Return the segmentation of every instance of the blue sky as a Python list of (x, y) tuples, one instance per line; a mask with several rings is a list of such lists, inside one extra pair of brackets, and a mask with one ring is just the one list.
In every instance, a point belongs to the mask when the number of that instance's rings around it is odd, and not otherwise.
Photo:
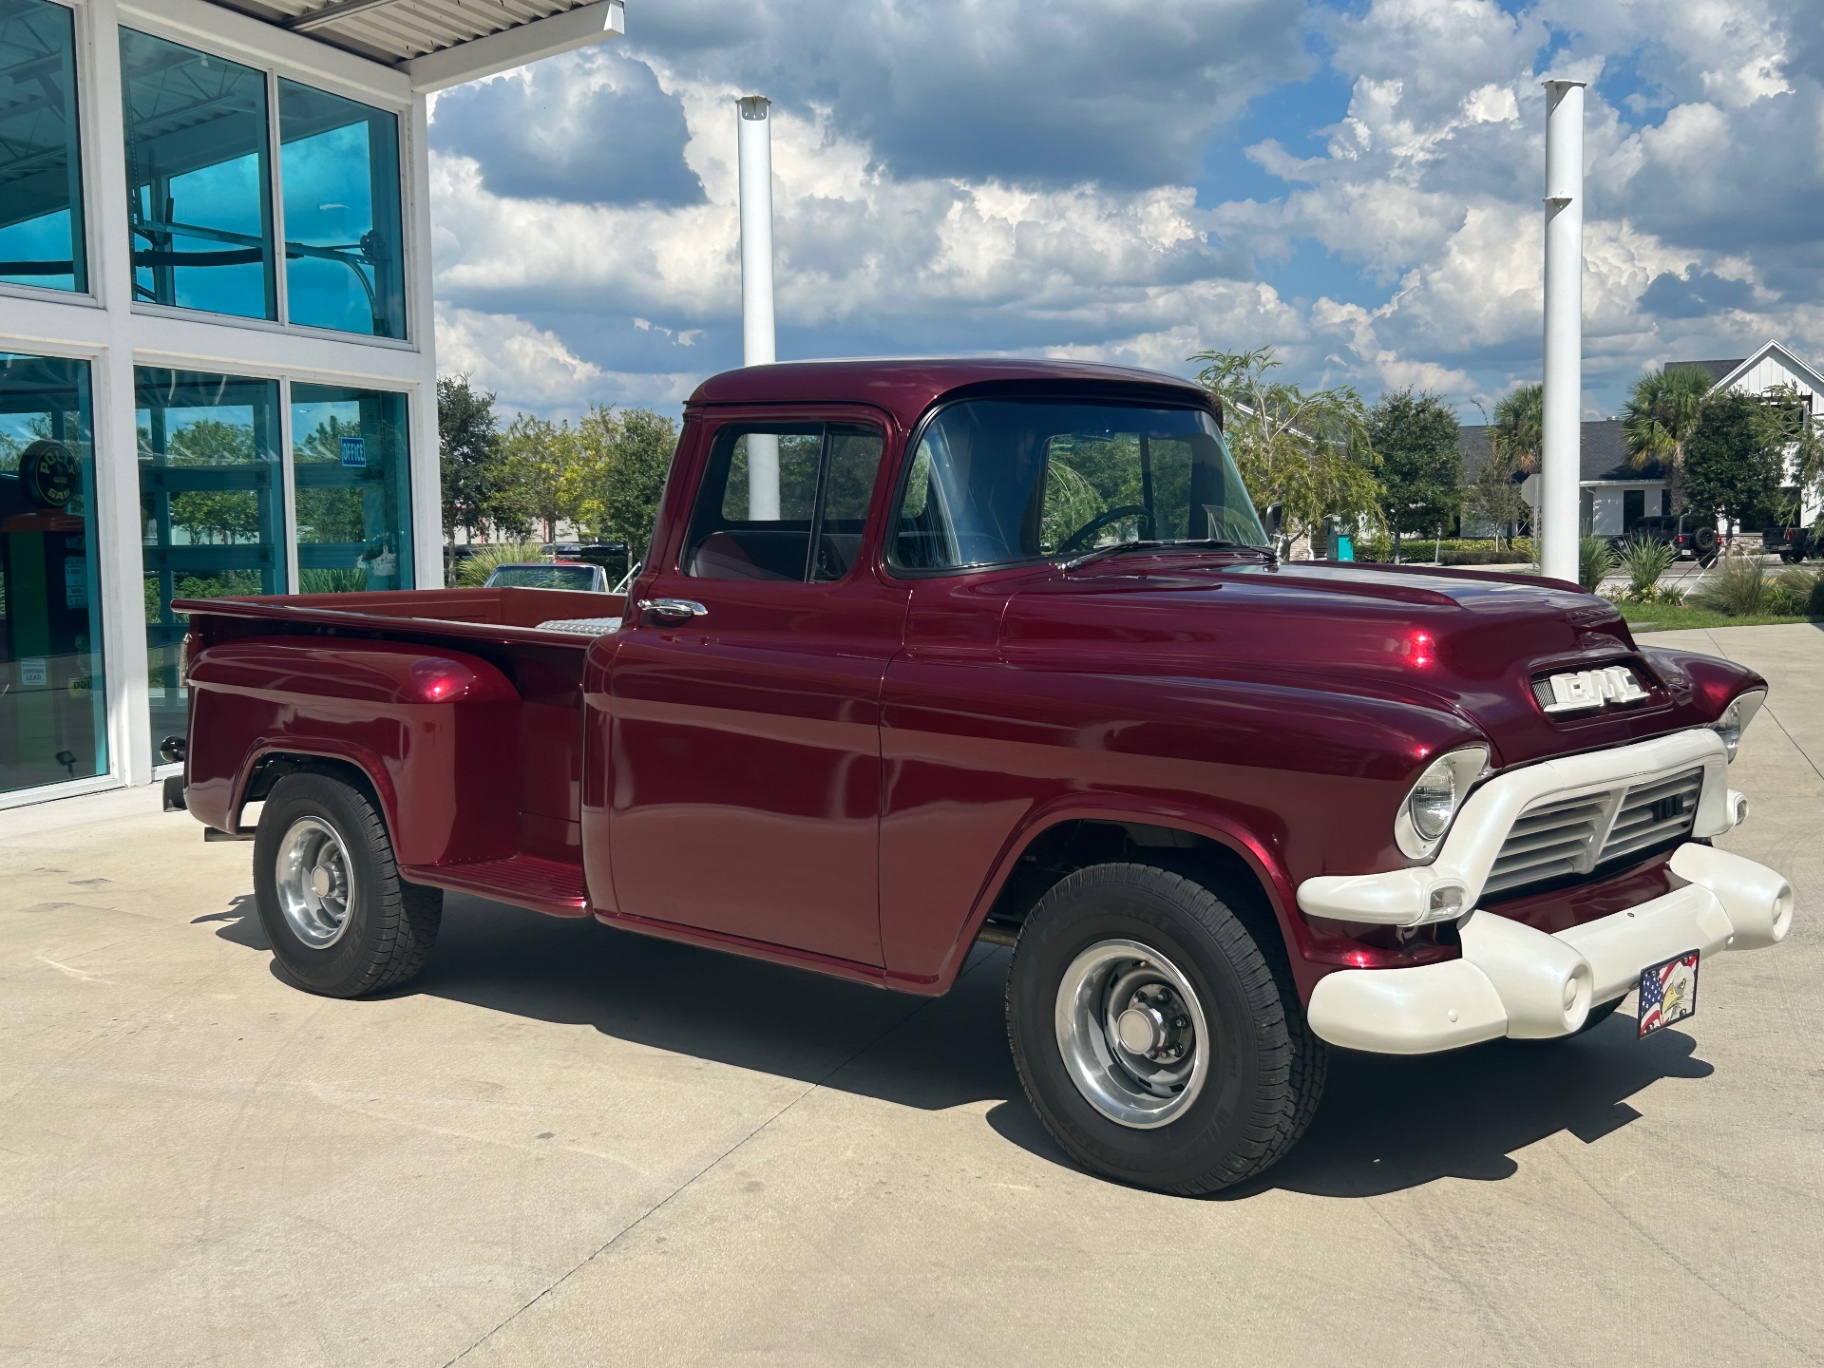
[(1466, 419), (1539, 371), (1543, 75), (1589, 79), (1585, 412), (1610, 414), (1641, 369), (1671, 359), (1738, 356), (1776, 335), (1812, 356), (1824, 342), (1824, 37), (1803, 0), (1364, 0), (1332, 5), (1265, 0), (798, 0), (794, 3), (629, 0), (626, 39), (443, 94), (432, 109), (433, 183), (440, 357), (517, 408), (566, 415), (594, 401), (674, 407), (704, 375), (740, 363), (733, 96), (754, 91), (773, 97), (780, 357), (987, 352), (1088, 357), (1189, 374), (1192, 351), (1273, 346), (1293, 377), (1312, 384), (1352, 383), (1368, 397), (1409, 384), (1449, 396)]

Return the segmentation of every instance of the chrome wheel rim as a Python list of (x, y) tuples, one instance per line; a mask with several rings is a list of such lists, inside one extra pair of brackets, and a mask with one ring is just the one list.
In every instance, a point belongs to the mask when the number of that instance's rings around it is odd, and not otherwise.
[(1076, 957), (1064, 973), (1056, 998), (1055, 1027), (1061, 1056), (1074, 1085), (1101, 1115), (1123, 1126), (1148, 1130), (1171, 1123), (1192, 1105), (1204, 1086), (1212, 1044), (1204, 1011), (1187, 977), (1170, 959), (1153, 948), (1133, 940), (1115, 939), (1095, 943)]
[(294, 821), (280, 841), (276, 862), (276, 887), (280, 906), (290, 928), (307, 947), (320, 950), (334, 945), (348, 929), (355, 900), (355, 892), (347, 855), (338, 831), (318, 817), (301, 817)]

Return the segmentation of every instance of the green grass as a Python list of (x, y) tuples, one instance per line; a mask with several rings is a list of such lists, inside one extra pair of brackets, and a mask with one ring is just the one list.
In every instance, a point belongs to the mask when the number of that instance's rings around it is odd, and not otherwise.
[(1635, 633), (1659, 630), (1679, 630), (1776, 624), (1799, 623), (1809, 621), (1805, 616), (1766, 614), (1733, 617), (1714, 611), (1683, 605), (1657, 604), (1638, 604), (1623, 601), (1616, 604)]

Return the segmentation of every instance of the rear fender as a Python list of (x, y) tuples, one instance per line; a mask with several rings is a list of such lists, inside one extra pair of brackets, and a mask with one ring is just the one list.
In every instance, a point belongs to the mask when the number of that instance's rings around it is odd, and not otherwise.
[(518, 849), (519, 783), (515, 747), (519, 734), (519, 694), (497, 667), (469, 653), (353, 639), (284, 637), (230, 641), (209, 648), (191, 663), (192, 717), (186, 768), (186, 803), (200, 821), (225, 830), (235, 829), (255, 772), (275, 755), (326, 758), (354, 765), (366, 777), (383, 810), (401, 864), (426, 865), (504, 858)]

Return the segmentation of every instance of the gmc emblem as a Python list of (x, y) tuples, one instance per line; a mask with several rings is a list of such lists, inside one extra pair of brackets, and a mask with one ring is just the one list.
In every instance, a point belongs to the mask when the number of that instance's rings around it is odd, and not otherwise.
[(1632, 671), (1627, 666), (1613, 666), (1601, 669), (1555, 674), (1534, 683), (1534, 692), (1544, 712), (1554, 714), (1593, 710), (1612, 705), (1629, 705), (1644, 701), (1649, 697)]

